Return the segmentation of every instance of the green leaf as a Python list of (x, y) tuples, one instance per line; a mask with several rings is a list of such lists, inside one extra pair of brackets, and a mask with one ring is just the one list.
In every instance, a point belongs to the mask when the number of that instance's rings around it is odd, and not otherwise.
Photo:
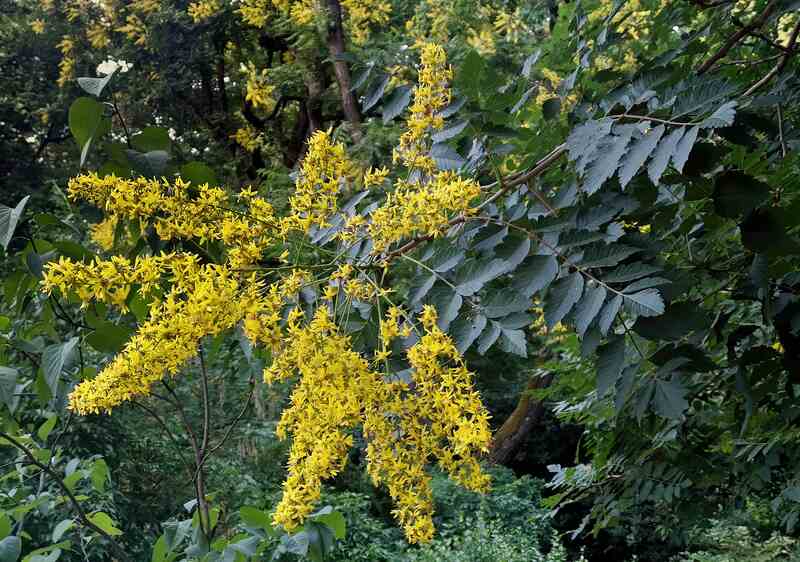
[(683, 172), (683, 168), (687, 160), (696, 140), (700, 127), (694, 126), (680, 139), (672, 156), (672, 161), (675, 168), (678, 172)]
[(506, 316), (513, 313), (524, 311), (532, 306), (530, 298), (511, 290), (503, 290), (490, 293), (482, 303), (483, 311), (487, 318), (493, 319)]
[(457, 76), (457, 85), (466, 91), (475, 94), (481, 90), (482, 82), (482, 76), (484, 72), (485, 64), (485, 60), (474, 50), (470, 50), (467, 54), (464, 60), (458, 69)]
[(169, 551), (165, 535), (161, 535), (154, 544), (151, 558), (151, 562), (165, 562)]
[(57, 394), (57, 389), (59, 377), (62, 371), (68, 367), (74, 355), (75, 348), (78, 344), (78, 337), (74, 337), (63, 343), (50, 345), (44, 349), (41, 365), (46, 383), (48, 387), (53, 395)]
[(580, 337), (584, 335), (589, 326), (600, 311), (606, 296), (606, 289), (600, 285), (593, 288), (587, 288), (584, 295), (578, 303), (575, 309), (575, 318), (576, 328)]
[(181, 178), (192, 183), (195, 186), (207, 184), (211, 186), (217, 185), (217, 179), (213, 170), (205, 164), (199, 161), (192, 161), (181, 166), (180, 171)]
[(272, 520), (268, 513), (254, 507), (248, 506), (243, 506), (240, 510), (240, 517), (243, 523), (249, 527), (258, 528), (269, 530), (272, 528)]
[(12, 524), (11, 519), (8, 514), (4, 512), (0, 512), (0, 540), (6, 537), (11, 534), (12, 528)]
[(441, 170), (458, 170), (465, 164), (466, 160), (452, 147), (448, 144), (444, 143), (440, 143), (432, 145), (430, 152), (430, 156), (435, 160), (437, 167)]
[(641, 316), (658, 316), (664, 312), (664, 303), (658, 290), (653, 288), (649, 288), (632, 294), (627, 294), (623, 295), (624, 305), (634, 314)]
[(438, 315), (437, 325), (441, 330), (446, 332), (451, 322), (456, 318), (463, 303), (463, 299), (461, 295), (448, 286), (437, 286), (432, 289), (428, 296), (429, 302), (436, 308)]
[(377, 84), (370, 93), (366, 96), (362, 106), (362, 111), (366, 113), (379, 102), (391, 78), (390, 74), (383, 74), (378, 80)]
[(599, 398), (604, 397), (610, 389), (614, 387), (622, 372), (625, 361), (625, 340), (623, 336), (616, 336), (612, 340), (598, 348), (597, 368), (597, 394)]
[(663, 314), (655, 318), (638, 318), (632, 329), (637, 333), (648, 340), (678, 340), (691, 332), (701, 330), (708, 326), (710, 320), (703, 310), (694, 303), (687, 302), (670, 303)]
[(86, 337), (86, 342), (96, 350), (105, 353), (116, 353), (120, 351), (133, 334), (133, 330), (129, 327), (115, 324), (111, 322), (104, 321), (96, 323), (93, 327), (96, 329)]
[(721, 106), (710, 116), (703, 121), (700, 125), (701, 128), (718, 128), (731, 126), (734, 122), (736, 113), (735, 109), (738, 105), (736, 101), (728, 101)]
[(712, 197), (714, 201), (715, 212), (721, 216), (729, 218), (737, 218), (745, 215), (767, 200), (770, 194), (770, 187), (762, 182), (743, 172), (734, 170), (725, 172), (717, 176)]
[(231, 550), (249, 557), (255, 556), (257, 553), (259, 545), (262, 539), (256, 536), (251, 536), (233, 543), (228, 546)]
[(665, 131), (664, 124), (651, 129), (640, 138), (634, 142), (620, 168), (618, 174), (621, 186), (623, 190), (640, 169), (656, 147)]
[(559, 115), (561, 108), (561, 101), (559, 97), (555, 97), (545, 100), (542, 106), (542, 112), (543, 116), (546, 120), (550, 120), (555, 118)]
[(382, 110), (382, 117), (384, 125), (388, 123), (403, 112), (410, 102), (413, 93), (412, 88), (408, 85), (401, 85), (393, 90), (388, 99), (384, 102)]
[(74, 520), (70, 518), (69, 519), (65, 519), (59, 522), (55, 527), (52, 534), (52, 541), (55, 543), (59, 542), (63, 536), (68, 530), (74, 526)]
[(72, 134), (81, 149), (93, 138), (101, 122), (104, 110), (102, 104), (92, 98), (86, 97), (78, 97), (72, 104), (69, 109), (68, 120), (69, 127)]
[(612, 267), (617, 265), (622, 261), (632, 255), (641, 251), (642, 249), (622, 244), (599, 244), (591, 246), (585, 250), (582, 258), (579, 263), (583, 268), (591, 268)]
[(434, 143), (438, 143), (446, 141), (457, 136), (466, 128), (470, 121), (465, 119), (449, 126), (433, 134), (431, 138)]
[(100, 78), (88, 77), (78, 77), (77, 80), (79, 86), (87, 93), (96, 97), (99, 97), (105, 87), (118, 69), (117, 67), (108, 74)]
[(566, 316), (581, 297), (584, 286), (584, 281), (583, 277), (580, 273), (576, 272), (569, 276), (559, 280), (554, 283), (547, 293), (547, 297), (544, 308), (544, 317), (547, 328), (551, 329)]
[(475, 259), (465, 262), (454, 271), (454, 283), (459, 294), (463, 296), (472, 296), (482, 288), (485, 284), (504, 273), (505, 269), (505, 265), (503, 261), (499, 259), (482, 258), (484, 259)]
[(17, 369), (4, 366), (0, 366), (0, 398), (6, 405), (11, 412), (15, 411), (18, 400), (14, 395), (17, 383), (19, 373)]
[(522, 330), (510, 330), (502, 329), (499, 344), (501, 349), (506, 352), (515, 354), (523, 357), (527, 357), (527, 343), (524, 331)]
[(663, 380), (658, 380), (655, 385), (654, 396), (655, 407), (659, 414), (666, 418), (675, 419), (679, 419), (689, 405), (685, 397), (687, 392), (678, 375), (676, 373), (669, 381)]
[(90, 475), (91, 482), (95, 490), (101, 493), (105, 492), (105, 485), (110, 476), (110, 472), (107, 463), (101, 458), (94, 461)]
[(666, 169), (669, 163), (670, 159), (673, 155), (678, 144), (685, 132), (685, 128), (681, 127), (672, 131), (664, 140), (660, 142), (653, 155), (648, 166), (648, 175), (652, 182), (657, 185), (663, 173)]
[(450, 327), (449, 332), (459, 352), (463, 354), (475, 341), (485, 328), (487, 323), (487, 318), (482, 314), (477, 314), (473, 315), (463, 315), (456, 319)]
[(16, 536), (8, 536), (1, 540), (0, 541), (0, 562), (17, 562), (20, 556), (22, 547), (21, 539)]
[(435, 283), (437, 278), (434, 274), (424, 274), (413, 279), (407, 297), (410, 304), (414, 305), (424, 299)]
[(314, 520), (323, 524), (330, 528), (336, 538), (340, 540), (344, 539), (346, 534), (346, 521), (342, 513), (336, 510), (314, 517)]
[(13, 209), (4, 205), (0, 205), (0, 242), (6, 252), (13, 236), (20, 218), (28, 201), (31, 196), (25, 196)]
[(450, 241), (446, 241), (435, 246), (430, 256), (424, 258), (429, 268), (438, 273), (443, 273), (448, 271), (455, 267), (464, 259), (465, 253), (456, 246)]
[(133, 148), (143, 153), (158, 151), (170, 152), (171, 148), (171, 141), (168, 129), (161, 127), (146, 127), (139, 133), (131, 137), (130, 141)]
[(622, 283), (632, 281), (651, 274), (662, 271), (662, 268), (655, 266), (642, 263), (632, 263), (623, 265), (603, 276), (603, 281), (607, 283)]
[[(37, 431), (37, 435), (41, 441), (46, 441), (49, 435), (54, 428), (58, 420), (58, 415), (53, 414), (42, 424), (40, 426)], [(57, 539), (54, 541), (57, 542)]]
[(568, 150), (570, 160), (576, 161), (576, 169), (579, 174), (583, 174), (587, 165), (593, 160), (596, 151), (600, 142), (610, 134), (613, 121), (609, 117), (601, 120), (591, 120), (581, 124), (574, 128), (567, 138), (566, 143)]
[(522, 266), (517, 269), (513, 277), (513, 289), (526, 297), (530, 297), (537, 292), (549, 286), (558, 274), (559, 269), (557, 259), (553, 256), (537, 256), (529, 257), (522, 262)]
[(605, 139), (598, 147), (598, 156), (588, 165), (583, 185), (583, 189), (590, 195), (600, 189), (605, 182), (613, 176), (626, 152), (635, 128), (629, 125), (616, 126), (617, 133)]
[(169, 153), (165, 151), (159, 150), (151, 151), (144, 153), (134, 150), (126, 150), (126, 153), (134, 168), (146, 177), (160, 177), (163, 173), (170, 158)]
[(111, 536), (118, 536), (124, 534), (120, 529), (116, 528), (114, 522), (110, 516), (104, 512), (100, 511), (88, 516), (88, 519), (98, 527)]

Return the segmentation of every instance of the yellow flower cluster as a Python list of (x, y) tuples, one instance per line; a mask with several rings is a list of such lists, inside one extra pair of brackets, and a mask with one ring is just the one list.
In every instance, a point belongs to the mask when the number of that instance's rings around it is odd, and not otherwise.
[(101, 23), (97, 23), (88, 27), (86, 31), (86, 35), (91, 46), (95, 49), (102, 49), (111, 44), (111, 38), (109, 34), (109, 30), (107, 26)]
[(56, 287), (63, 295), (73, 291), (85, 306), (92, 301), (101, 302), (119, 307), (123, 311), (127, 311), (127, 302), (132, 287), (137, 286), (139, 294), (146, 299), (159, 287), (162, 278), (167, 271), (176, 279), (186, 279), (200, 269), (198, 257), (193, 254), (162, 253), (158, 256), (137, 256), (133, 262), (124, 256), (112, 256), (108, 261), (98, 258), (88, 263), (74, 261), (62, 256), (58, 261), (49, 263), (43, 275), (42, 287), (49, 295)]
[(258, 109), (269, 112), (274, 108), (276, 102), (272, 95), (276, 87), (269, 83), (269, 79), (267, 69), (263, 69), (259, 72), (253, 63), (250, 63), (241, 67), (246, 77), (246, 95), (245, 99)]
[(75, 46), (74, 39), (67, 35), (65, 35), (57, 46), (62, 54), (62, 58), (59, 64), (59, 76), (57, 80), (58, 87), (63, 87), (73, 78), (76, 61), (74, 54)]
[(516, 44), (524, 34), (529, 34), (530, 30), (525, 22), (519, 7), (517, 7), (515, 11), (511, 13), (505, 12), (500, 12), (495, 19), (494, 26), (496, 32), (505, 35), (506, 41)]
[(45, 23), (43, 19), (37, 18), (32, 21), (30, 25), (33, 32), (37, 34), (42, 34), (45, 29)]
[(197, 188), (197, 196), (191, 196), (188, 183), (178, 179), (172, 184), (164, 180), (138, 178), (129, 180), (118, 178), (112, 175), (101, 177), (93, 173), (72, 178), (68, 186), (68, 194), (72, 199), (82, 198), (103, 209), (109, 217), (120, 217), (141, 221), (142, 229), (152, 223), (160, 239), (199, 239), (200, 243), (210, 240), (222, 241), (228, 248), (228, 258), (233, 269), (245, 268), (257, 262), (267, 247), (281, 231), (280, 221), (276, 219), (272, 206), (265, 199), (255, 196), (246, 198), (247, 208), (245, 213), (232, 210), (233, 203), (224, 189), (202, 185)]
[(203, 337), (216, 335), (233, 327), (242, 318), (242, 308), (238, 305), (239, 281), (226, 266), (207, 265), (193, 268), (180, 282), (176, 281), (173, 289), (164, 300), (151, 308), (150, 317), (108, 366), (94, 378), (80, 383), (70, 395), (70, 408), (80, 414), (108, 412), (114, 407), (137, 396), (147, 395), (153, 384), (168, 374), (175, 375), (187, 361), (196, 356), (199, 343)]
[(395, 191), (387, 195), (386, 201), (371, 214), (371, 222), (367, 228), (373, 242), (374, 252), (383, 252), (392, 244), (406, 238), (417, 236), (430, 236), (437, 237), (447, 232), (451, 215), (455, 213), (471, 213), (470, 202), (480, 194), (480, 187), (475, 180), (461, 177), (450, 171), (439, 171), (424, 185), (402, 181), (397, 182)]
[(467, 43), (480, 54), (484, 56), (488, 56), (493, 55), (496, 51), (495, 38), (491, 29), (485, 26), (478, 31), (471, 30), (467, 39)]
[(410, 108), (410, 116), (407, 122), (407, 131), (401, 136), (399, 145), (394, 151), (394, 162), (401, 161), (409, 168), (415, 168), (430, 174), (435, 170), (435, 163), (428, 153), (430, 141), (429, 136), (432, 131), (440, 129), (444, 126), (444, 121), (439, 112), (451, 102), (451, 93), (449, 85), (453, 75), (452, 70), (446, 63), (446, 53), (442, 47), (434, 44), (425, 44), (422, 50), (418, 85), (414, 91), (414, 100)]
[(253, 126), (247, 124), (244, 126), (239, 128), (231, 137), (234, 141), (248, 152), (253, 152), (264, 146), (264, 138), (262, 134), (256, 130)]
[[(472, 379), (452, 341), (436, 327), (436, 312), (429, 308), (423, 316), (426, 333), (407, 353), (413, 372), (413, 386), (401, 381), (388, 381), (370, 369), (367, 361), (351, 349), (349, 338), (341, 334), (326, 307), (319, 307), (309, 324), (302, 325), (302, 312), (290, 315), (286, 341), (290, 343), (265, 372), (265, 381), (272, 382), (299, 375), (299, 380), (292, 394), (290, 407), (284, 411), (278, 427), (278, 437), (293, 436), (289, 462), (289, 475), (284, 485), (284, 493), (274, 515), (274, 522), (290, 530), (299, 526), (313, 509), (313, 503), (319, 498), (322, 480), (336, 475), (344, 467), (352, 440), (351, 429), (360, 424), (367, 439), (368, 471), (376, 484), (386, 484), (396, 505), (393, 514), (403, 527), (410, 542), (425, 542), (433, 537), (433, 505), (427, 463), (433, 457), (455, 479), (470, 490), (483, 491), (488, 490), (489, 478), (479, 469), (478, 454), (488, 451), (490, 439), (488, 415), (472, 385)], [(395, 309), (386, 324), (396, 321), (400, 309)], [(388, 328), (387, 335), (399, 335)]]
[(312, 225), (323, 227), (327, 225), (327, 221), (338, 209), (338, 196), (355, 172), (355, 165), (348, 159), (343, 144), (332, 142), (329, 132), (316, 131), (308, 141), (308, 151), (302, 162), (296, 183), (295, 191), (290, 200), (292, 214), (288, 219), (289, 223), (303, 231), (308, 231)]
[(347, 30), (353, 42), (360, 45), (365, 43), (369, 37), (369, 25), (374, 24), (380, 26), (388, 23), (391, 12), (391, 5), (389, 2), (380, 0), (342, 0), (342, 5), (346, 19), (346, 24)]
[(269, 9), (272, 4), (272, 0), (243, 0), (237, 11), (241, 17), (243, 22), (249, 25), (259, 28), (263, 28), (266, 24), (269, 14)]
[(126, 35), (126, 37), (136, 45), (141, 46), (145, 46), (147, 42), (148, 31), (142, 19), (138, 15), (131, 13), (126, 18), (125, 24), (115, 29), (117, 31)]
[(187, 12), (192, 19), (196, 23), (202, 22), (212, 17), (222, 8), (219, 0), (200, 0), (195, 2), (190, 3), (188, 7)]

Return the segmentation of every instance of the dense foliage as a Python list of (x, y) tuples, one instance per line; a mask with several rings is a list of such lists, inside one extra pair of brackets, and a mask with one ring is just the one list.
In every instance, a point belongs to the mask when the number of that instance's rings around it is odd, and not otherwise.
[(13, 0), (0, 10), (0, 175), (0, 241), (4, 250), (0, 338), (0, 561), (111, 560), (535, 560), (783, 560), (799, 555), (800, 291), (800, 155), (800, 4), (793, 0), (588, 0), (583, 2), (294, 0)]

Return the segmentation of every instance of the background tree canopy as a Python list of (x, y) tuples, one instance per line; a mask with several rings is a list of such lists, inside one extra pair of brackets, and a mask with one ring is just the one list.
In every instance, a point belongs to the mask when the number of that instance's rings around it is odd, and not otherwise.
[(245, 562), (251, 560), (565, 561), (570, 560), (740, 561), (800, 559), (800, 267), (800, 73), (800, 3), (794, 0), (467, 1), (463, 0), (11, 0), (0, 7), (0, 239), (3, 254), (0, 311), (0, 562), (76, 560)]

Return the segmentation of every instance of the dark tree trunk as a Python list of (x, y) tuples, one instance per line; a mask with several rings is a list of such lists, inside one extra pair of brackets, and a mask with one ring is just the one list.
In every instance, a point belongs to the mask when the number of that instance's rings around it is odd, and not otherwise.
[(362, 139), (361, 125), (361, 116), (356, 97), (352, 89), (352, 81), (348, 66), (344, 57), (345, 51), (345, 39), (342, 18), (342, 9), (339, 0), (328, 0), (329, 20), (327, 42), (330, 56), (333, 62), (336, 79), (340, 92), (343, 112), (346, 119), (350, 123), (352, 137), (356, 143)]

